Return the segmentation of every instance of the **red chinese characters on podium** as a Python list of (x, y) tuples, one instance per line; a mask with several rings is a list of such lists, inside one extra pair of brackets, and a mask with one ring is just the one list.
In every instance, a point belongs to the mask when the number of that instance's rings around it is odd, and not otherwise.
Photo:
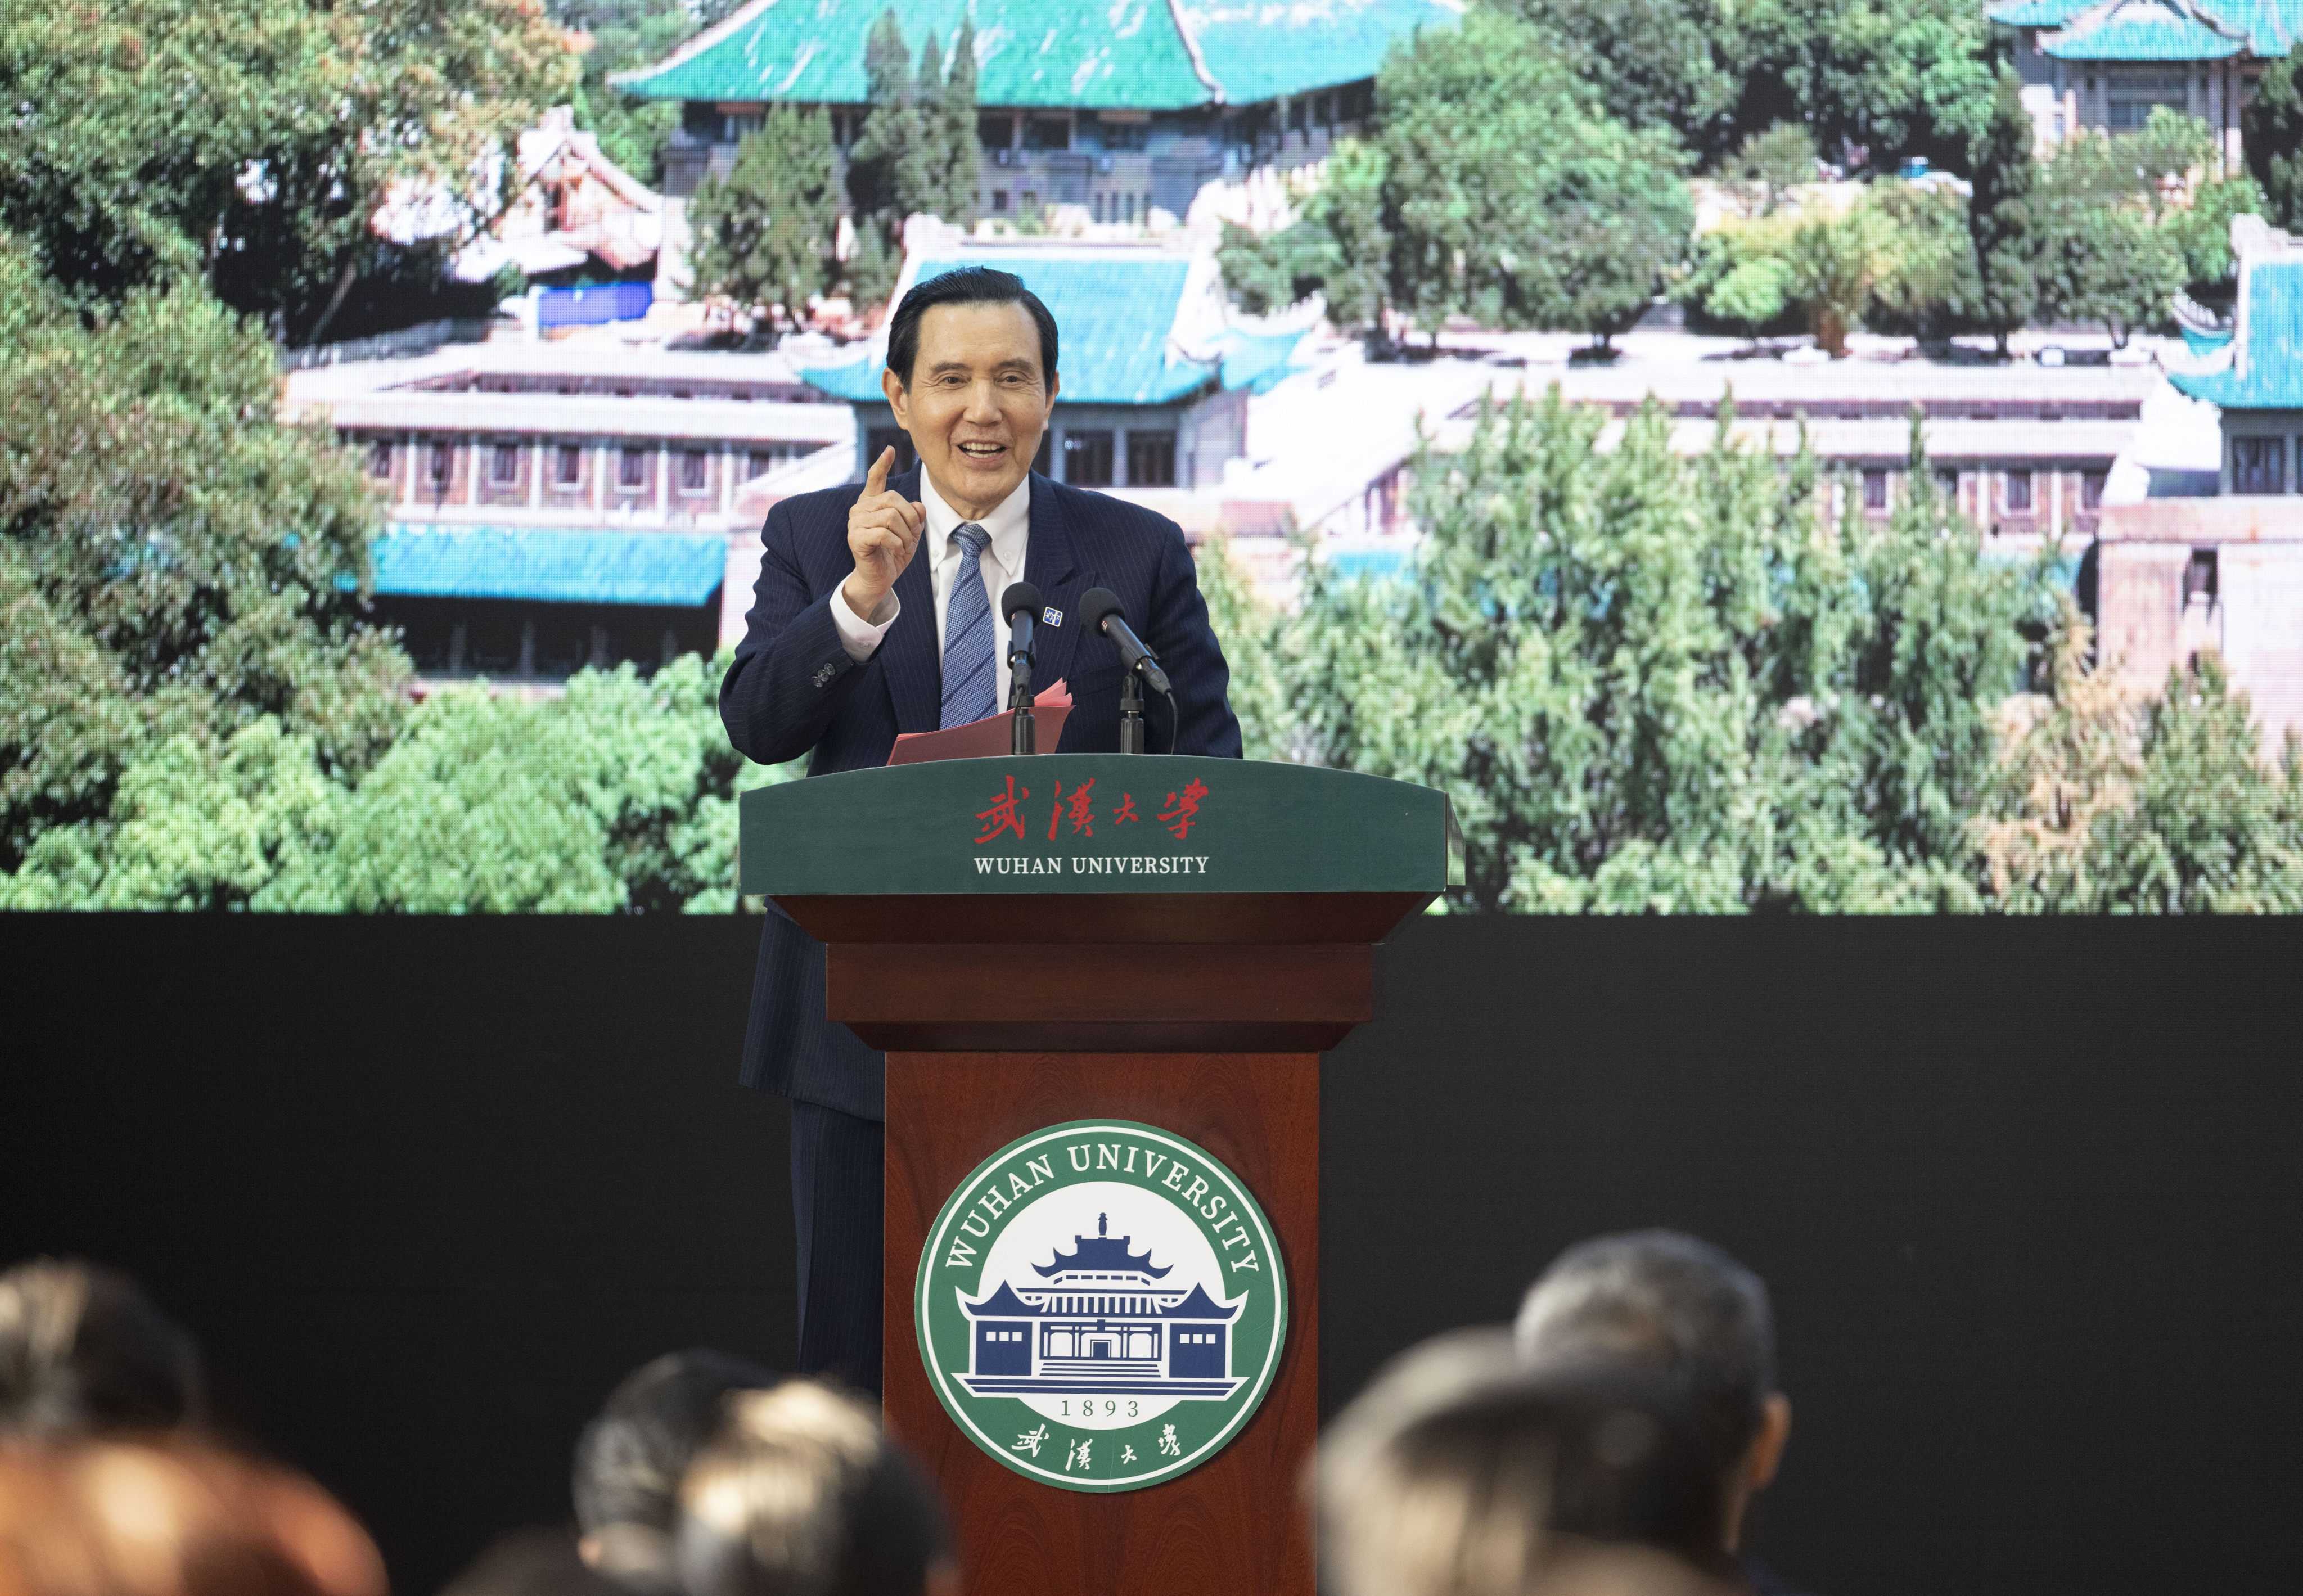
[(1011, 828), (1019, 839), (1025, 835), (1023, 817), (1018, 807), (1019, 803), (1030, 796), (1029, 788), (1018, 790), (1013, 775), (1006, 777), (1006, 791), (993, 799), (991, 806), (975, 815), (978, 821), (985, 823), (985, 829), (975, 840), (979, 846), (988, 843)]
[(1189, 831), (1197, 815), (1201, 800), (1208, 795), (1208, 788), (1194, 777), (1184, 788), (1180, 796), (1173, 790), (1167, 795), (1168, 807), (1162, 810), (1158, 817), (1179, 840), (1187, 840)]
[[(974, 818), (983, 828), (974, 840), (978, 846), (987, 845), (1011, 831), (1020, 840), (1027, 835), (1021, 805), (1032, 796), (1030, 788), (1019, 788), (1011, 774), (986, 809), (975, 812)], [(1098, 778), (1092, 777), (1074, 789), (1067, 798), (1060, 781), (1055, 784), (1046, 835), (1047, 841), (1058, 841), (1065, 819), (1068, 818), (1072, 835), (1093, 838), (1095, 816), (1092, 795)], [(1156, 816), (1178, 840), (1186, 840), (1210, 790), (1195, 776), (1180, 790), (1166, 794), (1166, 806)], [(1106, 819), (1112, 825), (1138, 823), (1143, 819), (1132, 794), (1125, 791)]]

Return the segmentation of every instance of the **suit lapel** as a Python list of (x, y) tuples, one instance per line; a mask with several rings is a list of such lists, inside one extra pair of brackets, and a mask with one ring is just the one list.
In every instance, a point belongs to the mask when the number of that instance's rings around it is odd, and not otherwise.
[[(899, 732), (935, 730), (940, 726), (941, 709), (941, 659), (938, 653), (931, 568), (934, 555), (924, 540), (895, 585), (901, 612), (876, 652), (885, 672)], [(915, 501), (919, 497), (919, 477), (917, 469), (890, 480), (889, 487)]]
[(1078, 566), (1068, 516), (1048, 479), (1035, 475), (1032, 481), (1025, 578), (1040, 591), (1044, 604), (1063, 613), (1059, 626), (1035, 626), (1035, 686), (1040, 691), (1069, 676), (1081, 633), (1076, 614), (1076, 602), (1089, 578)]

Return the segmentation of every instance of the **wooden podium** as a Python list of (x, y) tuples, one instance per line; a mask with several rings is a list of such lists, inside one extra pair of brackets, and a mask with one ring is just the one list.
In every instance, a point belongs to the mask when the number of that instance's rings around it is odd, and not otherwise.
[(753, 791), (742, 798), (742, 890), (771, 896), (827, 947), (827, 1012), (888, 1054), (884, 1321), (886, 1422), (935, 1476), (953, 1512), (968, 1591), (1026, 1596), (1189, 1592), (1312, 1596), (1315, 1575), (1295, 1497), (1317, 1431), (1319, 1055), (1372, 1016), (1372, 945), (1449, 883), (1451, 824), (1444, 795), (1405, 783), (1310, 767), (1190, 757), (1053, 756), (932, 763), (834, 775)]

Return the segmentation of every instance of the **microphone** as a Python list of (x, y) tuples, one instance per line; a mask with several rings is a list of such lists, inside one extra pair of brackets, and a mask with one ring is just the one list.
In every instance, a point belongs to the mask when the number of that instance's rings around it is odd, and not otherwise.
[(1035, 661), (1033, 624), (1043, 604), (1040, 591), (1031, 583), (1018, 580), (1005, 590), (1000, 604), (1001, 614), (1011, 629), (1007, 657), (1012, 672), (1020, 655), (1026, 676)]
[(1157, 663), (1155, 654), (1144, 645), (1127, 624), (1120, 601), (1116, 595), (1107, 588), (1098, 587), (1090, 590), (1081, 597), (1079, 612), (1086, 623), (1114, 642), (1127, 669), (1139, 674), (1151, 688), (1164, 694), (1172, 692), (1171, 682)]
[(1018, 581), (1005, 590), (1000, 603), (1001, 613), (1009, 624), (1010, 635), (1007, 658), (1010, 671), (1009, 709), (1011, 722), (1011, 754), (1024, 756), (1036, 753), (1033, 705), (1033, 677), (1035, 662), (1033, 623), (1042, 602), (1039, 590), (1029, 582)]

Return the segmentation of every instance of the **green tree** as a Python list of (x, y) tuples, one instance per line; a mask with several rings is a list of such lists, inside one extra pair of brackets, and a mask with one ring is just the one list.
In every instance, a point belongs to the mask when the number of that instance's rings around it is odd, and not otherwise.
[(2303, 232), (2303, 85), (2298, 85), (2295, 57), (2290, 54), (2268, 63), (2240, 114), (2241, 142), (2248, 172), (2264, 193), (2268, 218), (2282, 230)]
[(1866, 909), (1960, 907), (1978, 902), (1967, 823), (1989, 790), (1996, 765), (1993, 712), (2015, 682), (2024, 653), (2016, 623), (2037, 605), (2037, 575), (1987, 563), (1970, 530), (1953, 530), (1924, 477), (1886, 528), (1824, 522), (1811, 460), (1781, 474), (1771, 459), (1722, 445), (1691, 461), (1671, 452), (1669, 419), (1649, 406), (1611, 454), (1593, 451), (1604, 417), (1562, 403), (1556, 393), (1483, 414), (1464, 452), (1418, 460), (1417, 511), (1428, 536), (1406, 578), (1342, 579), (1314, 565), (1303, 615), (1290, 630), (1298, 737), (1323, 762), (1444, 787), (1455, 799), (1469, 848), (1459, 907), (1484, 909), (1719, 910), (1765, 906)]
[(1324, 182), (1306, 202), (1301, 218), (1285, 229), (1262, 235), (1225, 222), (1219, 258), (1227, 288), (1251, 314), (1268, 314), (1302, 301), (1316, 291), (1326, 295), (1328, 317), (1340, 327), (1377, 325), (1384, 309), (1386, 281), (1390, 269), (1390, 237), (1384, 217), (1387, 159), (1379, 144), (1345, 139), (1330, 153)]
[(2124, 347), (2135, 331), (2164, 322), (2172, 296), (2186, 281), (2185, 259), (2176, 243), (2137, 207), (2044, 205), (2037, 253), (2037, 312), (2046, 321), (2101, 324), (2115, 347)]
[(735, 908), (736, 798), (740, 790), (797, 773), (751, 766), (729, 747), (715, 706), (721, 663), (686, 655), (642, 680), (631, 666), (578, 673), (561, 698), (531, 704), (471, 687), (427, 699), (400, 741), (353, 790), (339, 793), (295, 862), (253, 898), (253, 908), (326, 912), (494, 913), (730, 912)]
[(80, 0), (74, 4), (0, 7), (0, 97), (12, 109), (0, 122), (0, 226), (24, 241), (50, 277), (98, 302), (117, 304), (134, 289), (186, 278), (200, 279), (230, 308), (265, 317), (277, 339), (307, 342), (325, 332), (364, 274), (392, 269), (422, 277), (459, 239), (439, 241), (407, 261), (370, 224), (391, 193), (430, 187), (460, 207), (473, 229), (504, 198), (514, 164), (501, 160), (494, 190), (476, 193), (476, 177), (575, 81), (564, 33), (530, 0), (385, 0), (353, 8), (309, 0)]
[(1433, 332), (1447, 316), (1462, 313), (1491, 328), (1556, 327), (1590, 333), (1601, 343), (1636, 320), (1685, 249), (1693, 208), (1679, 171), (1682, 156), (1666, 131), (1634, 132), (1597, 109), (1587, 89), (1544, 49), (1541, 36), (1523, 22), (1474, 9), (1460, 29), (1426, 31), (1388, 60), (1378, 84), (1395, 304)]
[(2030, 200), (2037, 176), (2033, 123), (2020, 99), (2020, 85), (2011, 68), (2000, 71), (1989, 104), (1989, 115), (1970, 139), (1967, 151), (1973, 190), (1968, 206), (1968, 228), (1974, 262), (1976, 291), (1972, 304), (1963, 307), (1971, 324), (1993, 335), (2002, 356), (2007, 354), (2011, 335), (2029, 322), (2037, 302), (2036, 245), (2031, 228)]
[(810, 298), (828, 287), (838, 215), (832, 137), (828, 115), (821, 107), (771, 106), (759, 129), (742, 139), (733, 167), (725, 178), (708, 177), (700, 184), (688, 209), (695, 243), (692, 258), (695, 289), (703, 297), (730, 301), (740, 309), (779, 308), (787, 325), (805, 320)]
[(434, 695), (410, 714), (403, 736), (366, 773), (324, 772), (314, 741), (262, 716), (221, 740), (181, 733), (148, 743), (126, 766), (106, 824), (45, 832), (13, 877), (0, 877), (0, 908), (246, 908), (308, 912), (492, 913), (730, 912), (736, 906), (737, 798), (742, 790), (799, 773), (750, 765), (729, 747), (716, 712), (716, 685), (725, 663), (687, 655), (643, 680), (631, 666), (578, 674), (561, 697), (534, 703), (470, 686)]
[(1708, 0), (1500, 0), (1497, 7), (1537, 30), (1544, 50), (1564, 61), (1594, 91), (1597, 102), (1633, 129), (1668, 129), (1686, 148), (1707, 158), (1723, 155), (1733, 146), (1733, 112), (1742, 89), (1733, 67), (1738, 37), (1731, 11)]
[(972, 17), (965, 17), (955, 38), (949, 69), (939, 82), (932, 68), (934, 41), (932, 35), (921, 63), (922, 93), (933, 96), (931, 131), (937, 146), (935, 179), (942, 192), (934, 212), (945, 222), (971, 228), (978, 219), (982, 156), (977, 124), (976, 87), (978, 70), (974, 27)]
[(308, 739), (325, 771), (358, 771), (371, 764), (398, 727), (407, 663), (391, 637), (363, 623), (373, 502), (358, 465), (323, 432), (277, 424), (274, 352), (259, 332), (214, 302), (197, 283), (131, 291), (119, 308), (80, 313), (40, 281), (29, 253), (0, 238), (0, 870), (13, 869), (41, 832), (73, 825), (104, 829), (124, 767), (164, 735), (219, 750), (239, 729), (272, 715), (287, 736)]
[(2237, 261), (2231, 246), (2231, 222), (2240, 215), (2264, 215), (2268, 209), (2266, 198), (2252, 176), (2207, 178), (2194, 189), (2189, 205), (2173, 209), (2162, 224), (2182, 259), (2186, 291), (2196, 300), (2228, 303), (2235, 297)]
[(1818, 156), (1812, 133), (1804, 125), (1781, 123), (1746, 138), (1723, 169), (1723, 175), (1739, 192), (1750, 214), (1763, 218), (1774, 213), (1796, 187), (1815, 182)]
[(2004, 722), (2003, 780), (1992, 803), (1972, 826), (1986, 865), (1992, 908), (2017, 913), (2291, 913), (2303, 908), (2303, 763), (2291, 739), (2276, 767), (2265, 765), (2246, 696), (2232, 691), (2220, 661), (2210, 653), (2171, 674), (2155, 701), (2090, 666), (2091, 629), (2067, 597), (2047, 646), (2042, 691), (2012, 701)]
[(2172, 197), (2185, 191), (2189, 176), (2212, 160), (2212, 139), (2203, 123), (2156, 111), (2147, 127), (2134, 133), (2073, 139), (2043, 165), (2029, 198), (2028, 222), (2038, 315), (2053, 320), (2101, 322), (2117, 344), (2123, 344), (2135, 329), (2164, 321), (2171, 297), (2189, 277), (2179, 221), (2186, 211)]
[(2189, 670), (2174, 671), (2144, 718), (2141, 764), (2131, 802), (2098, 829), (2096, 875), (2112, 888), (2107, 908), (2150, 913), (2294, 913), (2303, 910), (2303, 756), (2290, 735), (2276, 770), (2265, 768), (2248, 699), (2232, 689), (2218, 657), (2203, 653)]
[(849, 154), (848, 190), (859, 241), (848, 272), (852, 297), (861, 305), (884, 301), (901, 264), (903, 224), (912, 215), (932, 215), (963, 225), (974, 221), (978, 156), (974, 126), (974, 50), (972, 29), (964, 29), (952, 74), (946, 76), (934, 35), (924, 41), (916, 75), (893, 9), (883, 12), (867, 38), (865, 61), (870, 107)]
[(1860, 203), (1840, 215), (1819, 215), (1803, 221), (1793, 231), (1784, 257), (1790, 276), (1790, 298), (1801, 308), (1818, 346), (1836, 359), (1846, 356), (1848, 335), (1894, 268), (1894, 239), (1879, 210), (1868, 203)]
[(1876, 285), (1865, 318), (1876, 331), (1908, 332), (1926, 341), (1944, 340), (1963, 328), (1981, 296), (1966, 198), (1949, 186), (1928, 187), (1896, 182), (1873, 183), (1867, 199), (1882, 218), (1893, 242), (1888, 268)]
[(1719, 24), (1734, 56), (1728, 64), (1741, 89), (1730, 120), (1737, 136), (1784, 122), (1807, 127), (1831, 159), (1848, 146), (1866, 149), (1875, 169), (1915, 155), (1956, 167), (1990, 116), (1995, 89), (1989, 26), (1981, 8), (1968, 0), (1754, 0), (1734, 8)]
[(1197, 549), (1197, 581), (1209, 610), (1210, 624), (1223, 650), (1229, 671), (1229, 704), (1241, 725), (1245, 758), (1284, 762), (1293, 757), (1292, 731), (1295, 719), (1290, 701), (1291, 680), (1280, 643), (1284, 618), (1259, 601), (1227, 539), (1217, 536)]
[(660, 62), (726, 7), (715, 5), (700, 13), (683, 0), (551, 0), (550, 15), (589, 43), (581, 56), (581, 79), (572, 98), (579, 127), (595, 134), (608, 158), (642, 182), (658, 185), (662, 180), (662, 156), (679, 125), (680, 107), (676, 102), (640, 100), (628, 97), (607, 80), (612, 73)]

